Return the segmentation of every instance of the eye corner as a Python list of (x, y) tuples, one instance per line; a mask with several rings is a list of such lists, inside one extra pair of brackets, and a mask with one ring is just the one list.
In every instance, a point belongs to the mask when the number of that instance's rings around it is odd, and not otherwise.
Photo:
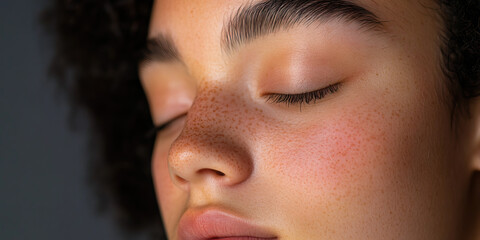
[(179, 120), (180, 120), (187, 116), (188, 112), (181, 114), (171, 119), (159, 124), (153, 124), (153, 125), (147, 132), (146, 136), (149, 137), (154, 136), (159, 133), (166, 131), (169, 127)]

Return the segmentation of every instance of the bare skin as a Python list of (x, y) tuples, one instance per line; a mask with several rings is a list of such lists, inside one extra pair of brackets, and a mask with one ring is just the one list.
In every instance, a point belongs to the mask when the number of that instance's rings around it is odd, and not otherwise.
[[(365, 30), (357, 23), (338, 19), (306, 26), (302, 24), (268, 34), (244, 44), (228, 54), (222, 47), (222, 32), (224, 25), (240, 7), (252, 5), (260, 1), (225, 1), (157, 0), (154, 5), (149, 37), (168, 36), (175, 45), (182, 60), (150, 62), (141, 66), (141, 79), (149, 102), (154, 124), (159, 125), (183, 115), (158, 134), (152, 162), (156, 192), (169, 239), (179, 239), (179, 222), (186, 212), (211, 210), (225, 212), (260, 228), (281, 239), (462, 239), (470, 218), (464, 214), (472, 207), (469, 193), (472, 174), (480, 169), (477, 144), (478, 118), (476, 114), (469, 120), (461, 118), (455, 131), (451, 126), (445, 81), (439, 66), (441, 61), (439, 35), (443, 26), (430, 1), (396, 0), (357, 0), (356, 4), (374, 13), (382, 22), (382, 31)], [(307, 104), (275, 102), (274, 94), (298, 94), (322, 89), (337, 84), (338, 89), (327, 92), (323, 98)]]

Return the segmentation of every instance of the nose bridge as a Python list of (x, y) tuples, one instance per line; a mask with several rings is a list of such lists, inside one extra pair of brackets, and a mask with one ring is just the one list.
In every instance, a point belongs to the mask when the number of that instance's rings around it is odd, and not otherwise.
[(207, 177), (215, 179), (217, 183), (225, 185), (233, 185), (241, 183), (249, 177), (253, 168), (253, 164), (247, 146), (243, 143), (240, 129), (242, 118), (241, 114), (247, 112), (247, 107), (244, 100), (235, 94), (216, 86), (201, 89), (197, 91), (197, 96), (188, 113), (184, 128), (180, 135), (171, 146), (168, 159), (171, 174), (174, 178), (173, 181), (181, 185), (186, 185), (191, 183), (200, 181)]

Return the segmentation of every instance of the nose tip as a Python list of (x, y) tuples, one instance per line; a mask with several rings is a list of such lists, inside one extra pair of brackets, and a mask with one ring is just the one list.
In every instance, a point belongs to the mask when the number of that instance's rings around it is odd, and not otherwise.
[(253, 168), (253, 164), (248, 154), (239, 145), (232, 142), (227, 142), (221, 139), (221, 135), (211, 138), (207, 135), (197, 136), (198, 137), (186, 136), (180, 136), (171, 147), (168, 160), (170, 170), (174, 183), (179, 187), (187, 190), (189, 185), (203, 182), (208, 180), (218, 185), (227, 186), (231, 186), (239, 184), (248, 179), (252, 172)]

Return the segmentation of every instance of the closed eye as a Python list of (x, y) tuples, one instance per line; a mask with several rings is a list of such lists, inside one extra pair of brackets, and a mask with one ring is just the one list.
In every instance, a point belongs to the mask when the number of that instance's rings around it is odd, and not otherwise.
[(329, 94), (332, 94), (338, 91), (341, 86), (341, 83), (337, 83), (328, 86), (324, 88), (310, 92), (303, 93), (297, 94), (283, 94), (275, 93), (267, 94), (267, 102), (278, 103), (283, 103), (289, 105), (294, 105), (311, 104), (311, 103), (315, 104), (317, 100), (321, 100), (322, 99)]
[(153, 137), (157, 134), (163, 131), (164, 131), (177, 120), (181, 119), (181, 118), (186, 116), (186, 113), (182, 114), (173, 118), (174, 119), (169, 120), (166, 122), (160, 125), (155, 126), (148, 131), (146, 135), (147, 138)]

